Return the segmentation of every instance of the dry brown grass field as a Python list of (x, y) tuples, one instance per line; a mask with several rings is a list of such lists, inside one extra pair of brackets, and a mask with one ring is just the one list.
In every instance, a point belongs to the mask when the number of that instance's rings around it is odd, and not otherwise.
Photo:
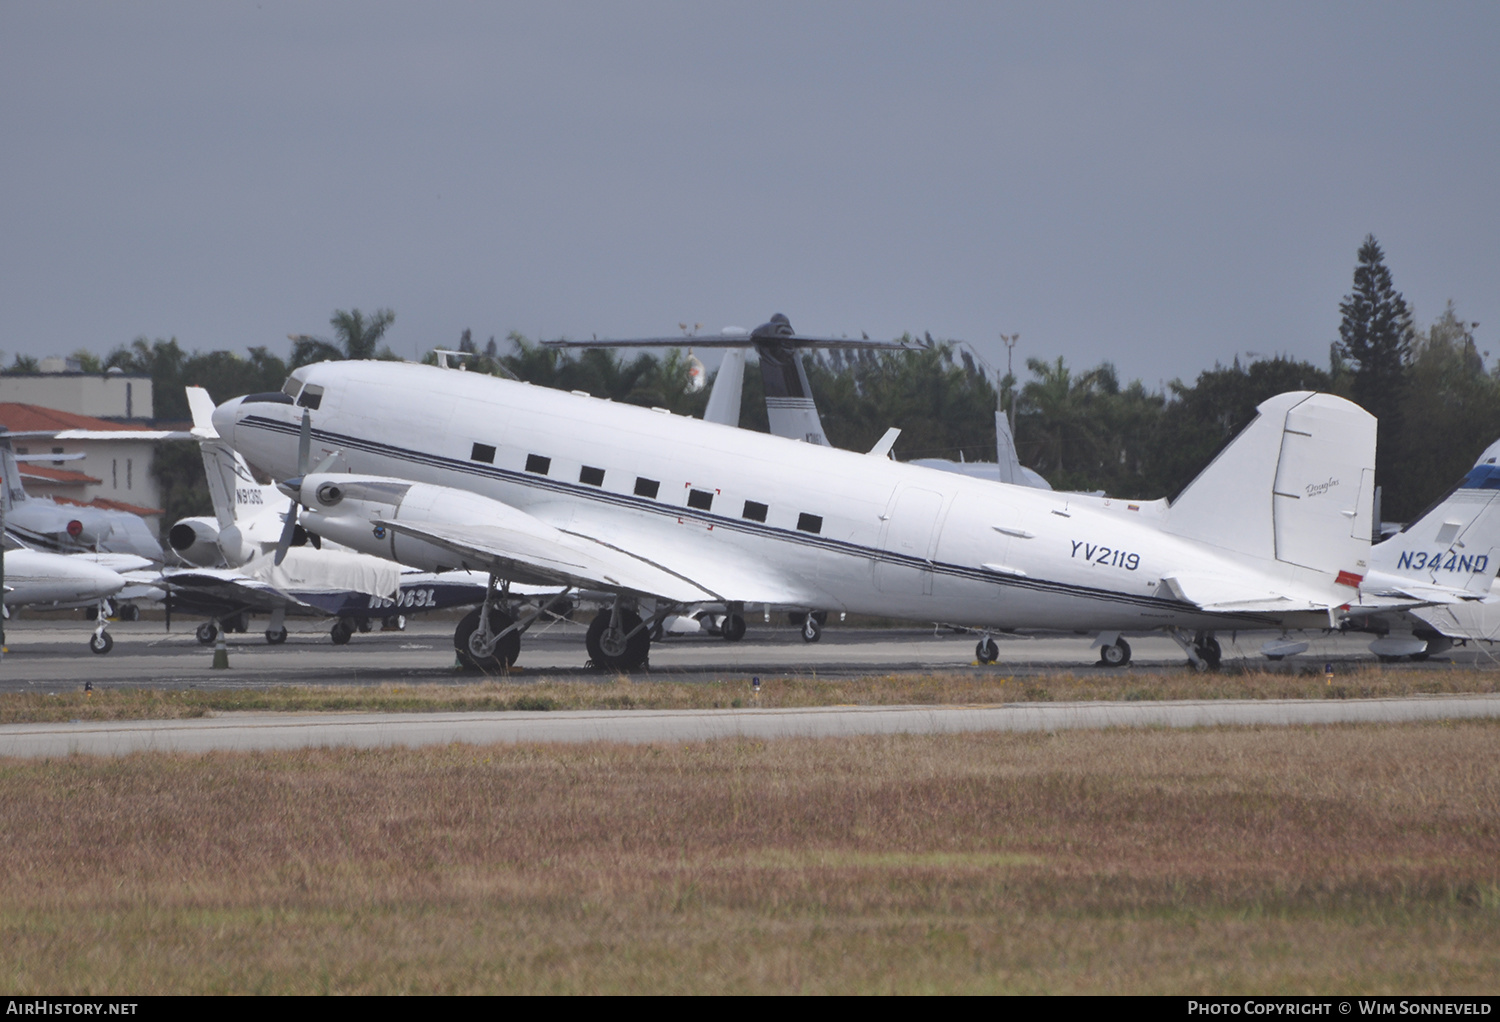
[(643, 746), (509, 746), (0, 761), (0, 985), (12, 992), (134, 993), (665, 992), (1494, 992), (1500, 972), (1500, 723), (893, 737)]
[(38, 721), (183, 718), (228, 711), (419, 711), (626, 709), (699, 709), (759, 706), (763, 708), (844, 705), (992, 704), (1036, 701), (1327, 698), (1357, 698), (1500, 692), (1500, 672), (1461, 668), (1402, 670), (1372, 666), (1340, 674), (1329, 684), (1316, 665), (1283, 665), (1274, 670), (1227, 670), (1221, 674), (1196, 675), (1188, 671), (1060, 673), (1015, 678), (1000, 668), (959, 673), (880, 675), (855, 678), (767, 677), (758, 696), (746, 678), (707, 683), (673, 681), (668, 674), (606, 677), (596, 682), (526, 680), (526, 675), (459, 686), (428, 684), (227, 689), (102, 687), (88, 694), (79, 687), (55, 692), (0, 693), (0, 724)]

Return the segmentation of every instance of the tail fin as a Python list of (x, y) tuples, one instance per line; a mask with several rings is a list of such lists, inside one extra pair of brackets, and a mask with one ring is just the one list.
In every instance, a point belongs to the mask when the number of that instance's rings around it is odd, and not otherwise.
[(3, 427), (0, 427), (0, 506), (8, 513), (16, 503), (27, 501), (28, 497), (23, 487), (17, 460), (9, 438), (3, 435)]
[(726, 349), (714, 381), (703, 417), (705, 421), (739, 427), (744, 373), (747, 351), (743, 348)]
[(1410, 586), (1400, 587), (1400, 579), (1415, 581), (1418, 585), (1462, 590), (1481, 598), (1488, 595), (1500, 565), (1500, 467), (1482, 460), (1474, 467), (1457, 488), (1404, 530), (1371, 549), (1371, 569), (1396, 578), (1395, 587), (1410, 591)]
[(1366, 570), (1372, 529), (1376, 419), (1349, 401), (1330, 395), (1302, 391), (1281, 394), (1258, 405), (1258, 415), (1171, 504), (1162, 528), (1167, 532), (1208, 544), (1243, 557), (1312, 569), (1356, 584)]
[[(194, 423), (192, 432), (198, 439), (216, 519), (221, 530), (237, 522), (239, 508), (248, 504), (258, 514), (264, 507), (265, 487), (256, 480), (241, 456), (219, 437), (212, 424), (211, 416), (215, 405), (205, 389), (192, 386), (185, 388)], [(243, 500), (241, 496), (250, 496), (250, 500)]]

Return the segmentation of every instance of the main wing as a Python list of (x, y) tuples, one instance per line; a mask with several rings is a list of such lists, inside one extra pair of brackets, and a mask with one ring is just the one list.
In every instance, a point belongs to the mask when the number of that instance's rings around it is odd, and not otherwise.
[(307, 512), (303, 520), (309, 530), (334, 541), (415, 566), (440, 561), (453, 565), (491, 571), (511, 581), (526, 584), (557, 584), (658, 598), (681, 604), (742, 601), (792, 605), (806, 604), (808, 597), (783, 580), (761, 578), (753, 567), (726, 557), (703, 557), (619, 519), (595, 522), (574, 518), (564, 530), (512, 505), (466, 491), (384, 477), (352, 477), (344, 474), (314, 473), (301, 480), (300, 499)]

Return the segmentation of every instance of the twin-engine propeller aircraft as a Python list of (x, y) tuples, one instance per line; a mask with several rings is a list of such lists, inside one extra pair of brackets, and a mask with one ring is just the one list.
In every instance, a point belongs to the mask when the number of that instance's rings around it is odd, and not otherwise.
[(1216, 629), (1329, 627), (1350, 603), (1403, 603), (1359, 592), (1370, 549), (1375, 422), (1365, 411), (1338, 397), (1297, 391), (1264, 401), (1255, 420), (1170, 504), (1085, 499), (894, 463), (879, 452), (862, 455), (476, 374), (374, 361), (318, 364), (297, 369), (281, 392), (233, 399), (212, 414), (218, 433), (297, 497), (308, 532), (416, 567), (487, 570), (493, 582), (482, 607), (454, 635), (460, 656), (483, 668), (513, 663), (530, 620), (507, 612), (509, 583), (560, 584), (614, 593), (614, 603), (591, 621), (585, 644), (595, 667), (628, 670), (647, 662), (652, 627), (681, 607), (723, 605), (728, 627), (742, 628), (745, 605), (828, 609), (967, 625), (980, 629), (1167, 630), (1201, 671), (1217, 662)]

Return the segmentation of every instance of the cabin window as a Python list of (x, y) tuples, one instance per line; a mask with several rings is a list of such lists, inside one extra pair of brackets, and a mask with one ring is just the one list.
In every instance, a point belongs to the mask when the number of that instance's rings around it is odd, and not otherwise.
[(595, 467), (583, 466), (580, 472), (579, 481), (584, 484), (598, 487), (603, 485), (604, 477), (605, 473), (603, 469)]
[(542, 475), (547, 475), (550, 468), (550, 458), (534, 454), (528, 455), (525, 468), (527, 472)]
[(320, 406), (323, 388), (316, 385), (308, 385), (302, 389), (301, 393), (297, 400), (297, 405), (312, 410), (317, 410)]
[(742, 517), (746, 519), (762, 523), (766, 521), (768, 506), (762, 503), (748, 500), (745, 501)]
[(659, 488), (659, 482), (641, 477), (637, 477), (635, 484), (634, 491), (635, 495), (651, 499), (656, 499)]
[(710, 491), (694, 489), (691, 489), (688, 497), (688, 505), (695, 509), (707, 511), (711, 509), (714, 494)]
[(802, 531), (816, 534), (820, 533), (823, 521), (822, 516), (819, 516), (806, 513), (800, 513), (797, 528)]
[(473, 443), (471, 455), (471, 460), (488, 464), (493, 464), (496, 452), (496, 448), (494, 446), (477, 443)]

